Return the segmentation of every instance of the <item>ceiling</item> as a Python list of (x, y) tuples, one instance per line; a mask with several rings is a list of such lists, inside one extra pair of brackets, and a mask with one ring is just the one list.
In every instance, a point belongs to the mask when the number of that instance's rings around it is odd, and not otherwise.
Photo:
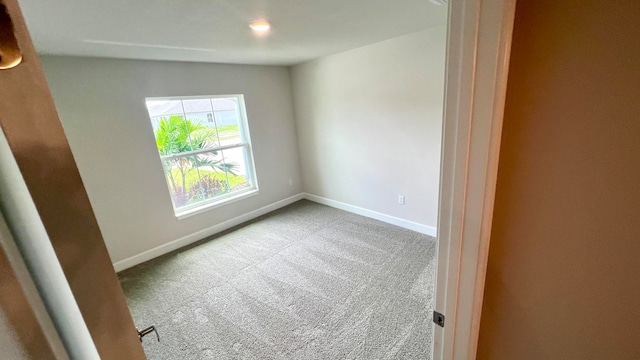
[[(58, 0), (54, 1), (19, 0), (37, 51), (41, 54), (70, 55), (118, 58), (273, 65), (292, 65), (432, 27), (446, 24), (447, 7), (435, 5), (427, 0), (108, 0)], [(250, 22), (266, 18), (273, 27), (266, 36), (256, 36), (248, 26)]]

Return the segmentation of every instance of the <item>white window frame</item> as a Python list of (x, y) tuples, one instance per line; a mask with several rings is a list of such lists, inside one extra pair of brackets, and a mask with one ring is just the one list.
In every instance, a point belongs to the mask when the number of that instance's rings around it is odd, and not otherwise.
[[(169, 155), (159, 156), (160, 162), (163, 169), (163, 175), (166, 174), (165, 162), (172, 159), (179, 158), (235, 148), (244, 148), (244, 161), (250, 186), (244, 189), (226, 194), (185, 206), (177, 208), (171, 195), (171, 184), (165, 175), (165, 180), (167, 184), (167, 189), (173, 208), (175, 214), (178, 219), (182, 219), (194, 215), (252, 196), (257, 195), (259, 191), (251, 142), (249, 127), (244, 98), (244, 94), (227, 94), (223, 95), (178, 96), (166, 97), (149, 97), (145, 98), (145, 105), (147, 101), (174, 101), (179, 100), (236, 98), (238, 106), (240, 142), (231, 144)], [(215, 118), (215, 112), (212, 107), (212, 116), (217, 129), (217, 124)], [(183, 111), (182, 116), (186, 118), (187, 114)], [(151, 122), (151, 116), (149, 113), (149, 118)]]

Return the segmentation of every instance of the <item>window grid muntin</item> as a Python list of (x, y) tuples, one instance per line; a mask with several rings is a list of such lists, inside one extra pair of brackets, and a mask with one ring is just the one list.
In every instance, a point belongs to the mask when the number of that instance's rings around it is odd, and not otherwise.
[[(248, 168), (246, 179), (249, 180), (250, 186), (243, 189), (230, 192), (205, 200), (200, 201), (196, 203), (183, 205), (185, 206), (176, 207), (173, 197), (170, 196), (174, 209), (179, 212), (185, 212), (196, 208), (203, 207), (209, 204), (216, 203), (228, 198), (243, 194), (257, 189), (257, 185), (253, 182), (252, 173)], [(243, 148), (244, 157), (248, 158), (248, 146), (244, 144), (236, 146), (225, 147), (225, 149)], [(183, 158), (192, 156), (196, 156), (193, 154), (186, 155), (171, 155), (171, 160), (178, 158)], [(169, 179), (165, 176), (167, 182), (168, 190), (171, 191)], [(164, 160), (163, 158), (162, 165), (164, 170), (167, 171)], [(208, 149), (204, 152), (212, 152), (217, 150)]]
[[(213, 99), (233, 99), (235, 104), (234, 111), (237, 117), (237, 121), (240, 143), (229, 144), (222, 146), (217, 146), (173, 154), (167, 155), (160, 155), (161, 163), (165, 174), (165, 178), (171, 201), (176, 215), (180, 217), (180, 214), (194, 209), (205, 208), (213, 204), (218, 204), (229, 198), (234, 198), (248, 192), (254, 192), (258, 190), (258, 185), (255, 173), (255, 165), (251, 148), (249, 131), (245, 105), (244, 96), (240, 95), (185, 96), (179, 97), (147, 98), (146, 101), (159, 101), (164, 100), (181, 102), (182, 114), (170, 114), (180, 116), (187, 121), (187, 114), (196, 114), (199, 112), (185, 112), (183, 100), (200, 99), (204, 100), (207, 99), (211, 101), (211, 112), (214, 122), (219, 145), (221, 141), (215, 117), (215, 108), (213, 104)], [(246, 172), (243, 176), (249, 181), (249, 186), (246, 188), (226, 193), (209, 199), (186, 205), (180, 207), (176, 207), (172, 193), (172, 188), (167, 176), (166, 161), (205, 153), (228, 150), (235, 148), (243, 148), (243, 155), (244, 165)], [(190, 147), (194, 149), (191, 140), (191, 135), (189, 134)], [(227, 184), (230, 184), (228, 177), (228, 173), (224, 172), (227, 179)], [(221, 154), (224, 162), (224, 156)]]

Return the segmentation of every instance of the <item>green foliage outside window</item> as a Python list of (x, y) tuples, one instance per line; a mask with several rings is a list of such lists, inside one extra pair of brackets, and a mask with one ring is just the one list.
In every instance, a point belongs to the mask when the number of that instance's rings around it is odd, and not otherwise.
[[(243, 186), (247, 182), (244, 177), (235, 174), (236, 165), (224, 162), (216, 149), (212, 151), (189, 156), (179, 156), (169, 159), (165, 159), (165, 172), (170, 185), (175, 206), (179, 207), (204, 200), (228, 192), (233, 189)], [(218, 133), (216, 129), (192, 121), (179, 116), (170, 116), (159, 121), (159, 126), (155, 132), (156, 144), (161, 156), (178, 155), (183, 153), (218, 147)]]

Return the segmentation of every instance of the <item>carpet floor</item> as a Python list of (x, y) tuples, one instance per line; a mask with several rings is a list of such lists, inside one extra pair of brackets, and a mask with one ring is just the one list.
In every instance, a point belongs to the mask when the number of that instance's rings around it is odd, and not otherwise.
[(155, 325), (160, 335), (159, 343), (152, 334), (144, 338), (143, 346), (149, 360), (182, 359), (429, 359), (432, 340), (431, 315), (436, 264), (436, 250), (434, 238), (378, 221), (307, 201), (302, 200), (221, 234), (119, 273), (119, 277), (135, 323), (138, 328)]

